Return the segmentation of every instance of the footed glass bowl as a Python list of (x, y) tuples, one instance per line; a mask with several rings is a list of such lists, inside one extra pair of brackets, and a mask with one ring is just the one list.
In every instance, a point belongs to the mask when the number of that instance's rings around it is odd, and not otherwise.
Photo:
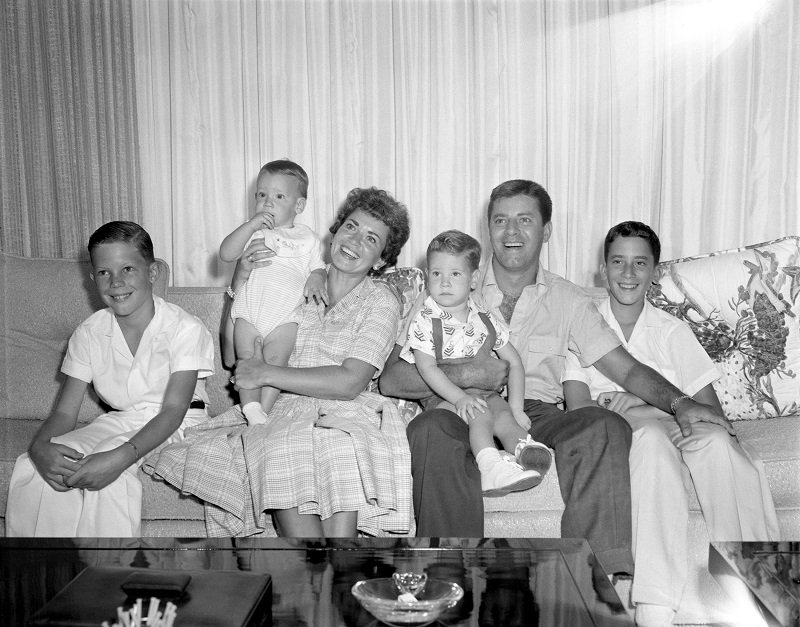
[(395, 627), (417, 627), (433, 623), (447, 609), (452, 607), (463, 597), (463, 590), (458, 584), (434, 579), (428, 579), (423, 589), (417, 593), (416, 600), (399, 600), (400, 593), (392, 577), (358, 581), (352, 588), (352, 592), (366, 610), (381, 621)]

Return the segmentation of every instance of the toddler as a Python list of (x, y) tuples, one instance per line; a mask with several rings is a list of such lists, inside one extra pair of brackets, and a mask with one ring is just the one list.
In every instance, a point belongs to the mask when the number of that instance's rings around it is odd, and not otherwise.
[[(185, 428), (207, 419), (204, 379), (214, 372), (214, 349), (211, 335), (198, 318), (154, 295), (152, 288), (159, 272), (149, 234), (137, 223), (117, 221), (105, 224), (94, 232), (88, 243), (93, 280), (107, 308), (93, 313), (72, 333), (61, 370), (65, 376), (55, 408), (41, 426), (25, 454), (17, 459), (10, 482), (7, 510), (7, 532), (9, 536), (106, 537), (140, 537), (142, 485), (137, 475), (140, 458), (163, 443), (181, 439)], [(112, 410), (75, 430), (82, 400), (89, 385)]]
[[(426, 408), (448, 404), (468, 423), (470, 444), (481, 472), (482, 489), (485, 496), (499, 496), (512, 491), (524, 490), (538, 485), (551, 465), (552, 453), (548, 447), (533, 440), (527, 432), (531, 422), (523, 410), (524, 394), (524, 369), (518, 354), (509, 341), (509, 327), (490, 313), (479, 309), (471, 297), (471, 291), (475, 289), (481, 253), (480, 243), (472, 237), (459, 231), (451, 230), (440, 234), (432, 240), (427, 250), (428, 297), (410, 324), (406, 343), (400, 357), (414, 363), (425, 382), (439, 396), (431, 403), (426, 401)], [(485, 344), (501, 358), (509, 362), (508, 403), (496, 393), (485, 395), (462, 389), (454, 384), (438, 366), (442, 360), (474, 357)], [(494, 435), (499, 439), (505, 450), (503, 454), (494, 446)]]
[[(266, 163), (260, 170), (257, 181), (255, 216), (227, 235), (219, 248), (222, 261), (234, 261), (254, 242), (262, 243), (275, 254), (267, 265), (256, 265), (239, 293), (228, 292), (234, 300), (231, 310), (231, 317), (234, 323), (234, 347), (237, 358), (251, 357), (256, 337), (263, 337), (262, 356), (268, 364), (286, 366), (294, 346), (299, 315), (297, 308), (306, 295), (326, 302), (325, 283), (326, 275), (320, 239), (309, 227), (294, 224), (295, 217), (305, 209), (309, 177), (302, 167), (288, 159)], [(263, 424), (279, 393), (276, 388), (266, 387), (261, 390), (239, 390), (242, 411), (249, 424)]]

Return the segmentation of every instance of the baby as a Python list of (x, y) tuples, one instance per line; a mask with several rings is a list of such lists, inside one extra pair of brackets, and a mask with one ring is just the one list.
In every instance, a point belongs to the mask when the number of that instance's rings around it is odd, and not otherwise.
[[(263, 338), (262, 358), (269, 364), (285, 366), (294, 347), (298, 320), (296, 309), (301, 304), (304, 294), (324, 295), (326, 274), (320, 239), (309, 227), (294, 224), (295, 217), (305, 209), (309, 177), (302, 167), (288, 159), (266, 163), (260, 170), (257, 181), (255, 216), (227, 235), (219, 248), (222, 261), (234, 261), (255, 241), (265, 244), (275, 255), (268, 264), (255, 267), (245, 285), (236, 293), (228, 292), (234, 300), (230, 314), (234, 322), (234, 346), (237, 358), (251, 357), (256, 337)], [(263, 424), (279, 393), (276, 388), (266, 387), (259, 390), (239, 390), (242, 410), (249, 424)]]
[[(500, 496), (512, 491), (524, 490), (538, 485), (551, 465), (552, 453), (548, 447), (533, 440), (527, 432), (531, 422), (523, 410), (524, 394), (524, 369), (518, 353), (510, 343), (508, 326), (489, 312), (481, 311), (470, 296), (476, 285), (481, 248), (477, 240), (463, 232), (452, 230), (439, 234), (432, 240), (427, 250), (428, 297), (410, 324), (406, 343), (400, 357), (415, 364), (421, 376), (438, 398), (425, 403), (427, 409), (437, 406), (452, 409), (468, 423), (470, 444), (481, 472), (482, 488), (485, 496)], [(483, 394), (461, 389), (450, 380), (437, 364), (443, 360), (474, 357), (484, 345), (500, 358), (509, 362), (508, 403), (496, 393)], [(506, 449), (503, 454), (494, 446), (495, 435)]]

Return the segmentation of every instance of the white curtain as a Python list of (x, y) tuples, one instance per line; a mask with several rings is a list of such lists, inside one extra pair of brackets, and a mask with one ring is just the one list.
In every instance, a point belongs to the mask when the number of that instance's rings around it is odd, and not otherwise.
[(312, 179), (308, 207), (300, 219), (324, 235), (338, 205), (351, 187), (376, 185), (392, 192), (412, 213), (412, 237), (399, 260), (401, 265), (421, 264), (428, 240), (448, 227), (484, 236), (485, 206), (492, 187), (508, 178), (529, 178), (544, 184), (554, 200), (553, 235), (543, 254), (543, 265), (583, 285), (594, 284), (604, 232), (620, 220), (637, 219), (651, 224), (662, 236), (665, 259), (713, 251), (800, 233), (798, 153), (800, 136), (800, 10), (794, 0), (471, 0), (336, 0), (136, 0), (132, 4), (144, 223), (154, 236), (157, 253), (171, 262), (175, 285), (225, 285), (231, 270), (216, 257), (220, 240), (250, 215), (255, 177), (264, 161), (287, 157), (304, 165)]

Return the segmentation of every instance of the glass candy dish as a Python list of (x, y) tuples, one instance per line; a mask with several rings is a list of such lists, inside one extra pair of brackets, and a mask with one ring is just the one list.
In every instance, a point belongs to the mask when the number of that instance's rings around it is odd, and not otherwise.
[(358, 581), (352, 588), (352, 592), (364, 608), (379, 620), (394, 627), (418, 627), (432, 623), (446, 610), (453, 607), (463, 597), (463, 589), (455, 583), (418, 576), (409, 573), (395, 574), (395, 578), (380, 578)]

